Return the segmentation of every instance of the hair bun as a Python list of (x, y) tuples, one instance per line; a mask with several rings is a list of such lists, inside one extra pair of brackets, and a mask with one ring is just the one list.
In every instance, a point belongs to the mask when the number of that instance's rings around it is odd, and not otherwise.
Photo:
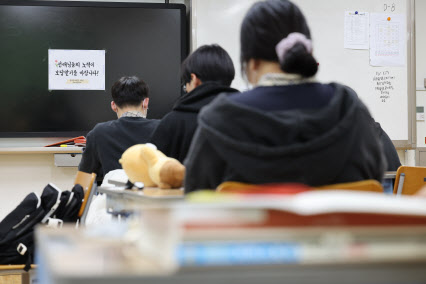
[(285, 57), (283, 62), (280, 62), (281, 69), (285, 72), (291, 74), (298, 74), (306, 78), (314, 76), (318, 70), (318, 64), (316, 60), (312, 55), (312, 54), (307, 52), (305, 48), (302, 44), (298, 43), (293, 47), (289, 50)]
[(290, 33), (287, 37), (280, 41), (276, 46), (276, 51), (281, 67), (284, 72), (294, 74), (298, 74), (304, 77), (312, 77), (317, 73), (318, 69), (318, 65), (315, 59), (312, 54), (313, 47), (312, 45), (312, 41), (303, 34), (299, 33)]
[(296, 32), (292, 33), (290, 33), (287, 37), (281, 40), (276, 46), (276, 50), (280, 63), (283, 63), (286, 53), (291, 49), (297, 44), (299, 43), (303, 45), (308, 53), (312, 53), (312, 41), (305, 36), (304, 34)]

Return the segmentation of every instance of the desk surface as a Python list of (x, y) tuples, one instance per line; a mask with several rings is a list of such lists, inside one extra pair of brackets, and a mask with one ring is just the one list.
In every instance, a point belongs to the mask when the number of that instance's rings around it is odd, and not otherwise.
[(384, 177), (384, 179), (394, 179), (396, 177), (396, 173), (398, 172), (394, 171), (387, 171), (389, 172), (385, 172)]
[(150, 188), (146, 188), (143, 190), (136, 191), (134, 190), (125, 190), (119, 187), (115, 188), (107, 187), (99, 187), (98, 192), (105, 194), (107, 198), (107, 207), (110, 212), (116, 212), (131, 211), (135, 209), (138, 209), (145, 204), (153, 203), (158, 202), (172, 202), (178, 200), (184, 199), (184, 193), (183, 189), (168, 189)]
[[(18, 270), (23, 270), (25, 266), (26, 265), (0, 265), (0, 271)], [(31, 265), (31, 269), (35, 269), (36, 267), (36, 265)]]
[(184, 194), (183, 189), (164, 189), (149, 187), (142, 190), (125, 190), (120, 187), (101, 187), (97, 190), (101, 193), (104, 193), (108, 195), (115, 196), (119, 196), (125, 198), (131, 198), (144, 200), (147, 199), (160, 199), (164, 198), (169, 199), (177, 199), (182, 198)]
[(70, 154), (75, 154), (82, 153), (82, 148), (80, 147), (68, 147), (64, 148), (60, 147), (13, 147), (9, 148), (7, 147), (5, 148), (0, 148), (0, 154), (54, 154), (58, 153), (65, 154), (69, 153)]

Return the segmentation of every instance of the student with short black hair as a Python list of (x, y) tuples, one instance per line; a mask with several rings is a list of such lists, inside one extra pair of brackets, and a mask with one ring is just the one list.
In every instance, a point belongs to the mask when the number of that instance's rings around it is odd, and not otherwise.
[(240, 94), (225, 94), (220, 96), (199, 113), (198, 126), (185, 163), (187, 169), (185, 181), (185, 193), (200, 189), (214, 189), (223, 181), (237, 181), (256, 184), (280, 182), (295, 182), (315, 186), (371, 179), (381, 180), (386, 167), (386, 162), (373, 120), (365, 105), (360, 101), (352, 89), (336, 83), (322, 84), (316, 81), (314, 77), (318, 69), (318, 64), (312, 54), (313, 48), (309, 29), (303, 14), (296, 5), (286, 0), (269, 0), (255, 3), (247, 13), (241, 27), (241, 64), (248, 80), (255, 88)]
[(88, 134), (86, 147), (78, 170), (88, 173), (94, 172), (103, 176), (112, 170), (121, 169), (119, 161), (123, 152), (130, 147), (136, 144), (147, 143), (154, 130), (158, 124), (160, 120), (154, 120), (146, 119), (149, 101), (149, 88), (145, 82), (134, 76), (132, 77), (122, 77), (112, 86), (111, 93), (113, 100), (111, 103), (112, 110), (117, 113), (118, 119), (97, 124)]
[(226, 51), (217, 44), (201, 46), (189, 56), (185, 60), (182, 65), (182, 77), (183, 87), (187, 93), (181, 96), (174, 106), (172, 111), (163, 118), (154, 133), (151, 142), (156, 145), (158, 149), (168, 156), (183, 162), (186, 156), (194, 133), (197, 127), (197, 116), (201, 108), (208, 104), (221, 93), (237, 92), (235, 89), (229, 88), (235, 76), (234, 66), (232, 60)]
[[(235, 76), (235, 69), (232, 60), (227, 52), (220, 46), (216, 44), (206, 45), (201, 46), (185, 59), (181, 66), (182, 80), (184, 85), (193, 89), (195, 85), (201, 85), (201, 83), (206, 83), (213, 82), (217, 84), (230, 87)], [(195, 78), (199, 80), (194, 80)]]

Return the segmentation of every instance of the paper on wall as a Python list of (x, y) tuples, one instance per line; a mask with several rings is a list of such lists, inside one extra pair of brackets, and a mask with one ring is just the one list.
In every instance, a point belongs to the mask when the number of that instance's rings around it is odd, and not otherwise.
[(68, 50), (48, 49), (48, 85), (49, 90), (105, 90), (105, 50)]
[(405, 16), (401, 14), (372, 13), (370, 19), (370, 65), (375, 66), (404, 66), (407, 64), (406, 59), (406, 47), (407, 43), (406, 36), (406, 23)]
[(344, 31), (344, 48), (351, 49), (369, 49), (369, 12), (347, 11), (345, 12)]

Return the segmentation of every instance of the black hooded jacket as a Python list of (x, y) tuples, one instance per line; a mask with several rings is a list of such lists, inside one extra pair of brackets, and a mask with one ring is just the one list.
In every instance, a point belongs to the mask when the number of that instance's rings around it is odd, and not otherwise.
[(238, 181), (250, 183), (295, 182), (316, 186), (369, 179), (381, 180), (386, 168), (386, 161), (375, 127), (375, 123), (364, 104), (360, 101), (352, 89), (338, 84), (332, 84), (335, 92), (329, 103), (320, 109), (301, 109), (269, 112), (265, 112), (233, 101), (224, 93), (201, 111), (198, 120), (198, 126), (185, 163), (187, 171), (185, 182), (185, 191), (189, 192), (199, 189), (213, 189), (225, 181)]
[(376, 122), (375, 125), (376, 130), (379, 138), (382, 144), (384, 152), (386, 157), (387, 163), (387, 171), (397, 171), (398, 169), (401, 165), (396, 149), (390, 138), (384, 130), (382, 129), (380, 124)]
[(237, 92), (235, 89), (212, 82), (206, 82), (199, 86), (189, 93), (181, 97), (176, 103), (172, 111), (163, 118), (153, 134), (151, 138), (151, 143), (155, 144), (159, 150), (168, 156), (183, 162), (186, 156), (194, 134), (197, 127), (197, 116), (202, 107), (206, 106), (208, 104), (222, 92)]

